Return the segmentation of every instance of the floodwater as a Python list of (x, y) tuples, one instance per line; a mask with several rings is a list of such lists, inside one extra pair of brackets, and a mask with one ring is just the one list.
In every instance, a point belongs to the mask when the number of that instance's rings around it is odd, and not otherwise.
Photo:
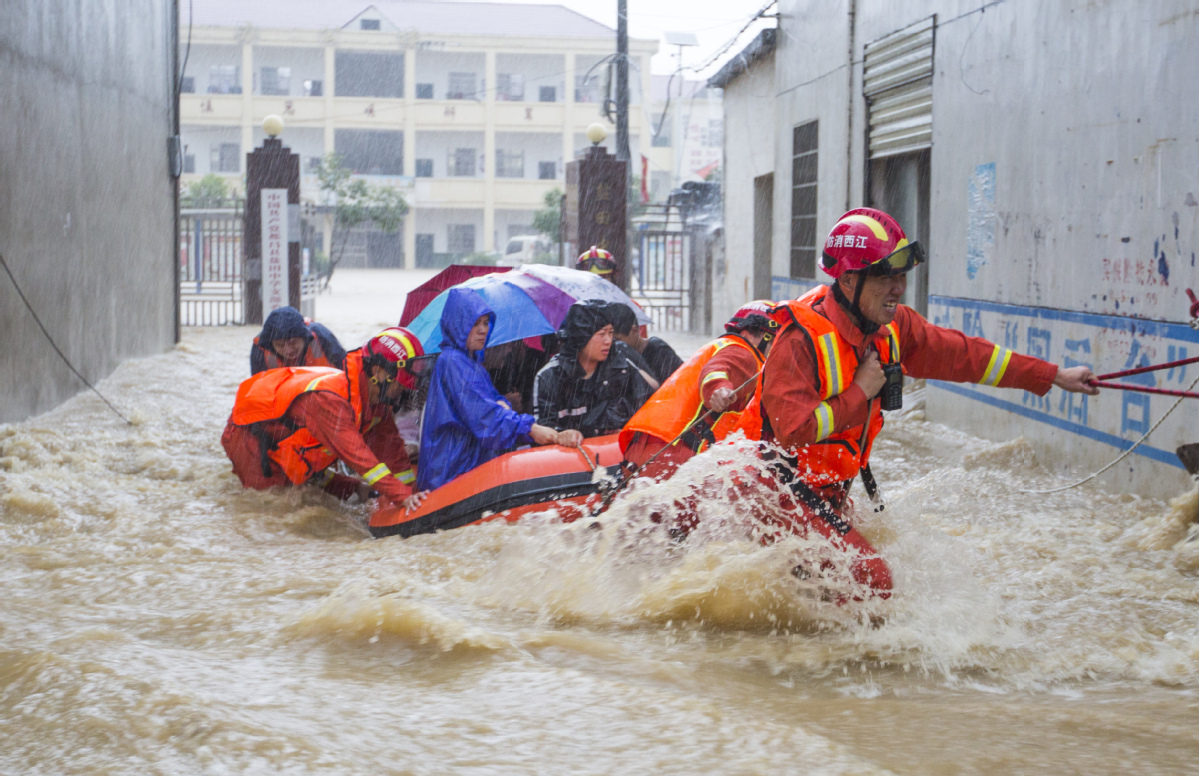
[[(1199, 492), (1185, 493), (1171, 504), (1084, 488), (1046, 497), (1022, 494), (1016, 489), (1057, 485), (1021, 440), (995, 445), (923, 421), (918, 410), (889, 422), (875, 457), (888, 508), (858, 518), (895, 570), (896, 592), (891, 601), (838, 606), (787, 572), (805, 546), (788, 542), (768, 547), (745, 539), (745, 516), (719, 489), (727, 468), (697, 457), (664, 489), (632, 491), (596, 531), (543, 519), (516, 526), (493, 524), (404, 540), (367, 538), (365, 506), (346, 507), (309, 490), (241, 490), (218, 443), (236, 387), (247, 374), (251, 329), (189, 329), (173, 353), (126, 363), (100, 387), (136, 424), (127, 426), (86, 393), (52, 412), (0, 430), (0, 773), (667, 774), (1182, 774), (1199, 770)], [(317, 312), (350, 345), (398, 316), (403, 303), (374, 274), (342, 271)], [(698, 486), (705, 525), (681, 545), (664, 540), (645, 520), (646, 511)], [(388, 282), (414, 284), (422, 277), (392, 273)]]

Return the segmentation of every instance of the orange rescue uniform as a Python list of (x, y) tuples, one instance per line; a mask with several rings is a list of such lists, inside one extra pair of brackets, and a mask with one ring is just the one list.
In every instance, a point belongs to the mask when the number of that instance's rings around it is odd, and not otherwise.
[(261, 490), (275, 485), (313, 483), (344, 499), (357, 490), (357, 480), (330, 472), (327, 468), (340, 458), (386, 499), (398, 504), (410, 495), (415, 477), (388, 404), (370, 404), (366, 401), (367, 379), (363, 372), (361, 352), (348, 353), (344, 370), (316, 367), (287, 367), (258, 373), (241, 384), (234, 407), (221, 441), (243, 486)]
[[(781, 492), (791, 514), (780, 521), (792, 532), (813, 528), (861, 554), (850, 566), (855, 580), (886, 596), (891, 587), (890, 570), (869, 543), (842, 518), (849, 483), (868, 463), (873, 442), (883, 425), (879, 398), (869, 399), (853, 380), (859, 360), (873, 347), (883, 363), (899, 360), (906, 376), (1024, 389), (1042, 396), (1049, 390), (1058, 366), (952, 330), (932, 325), (907, 306), (899, 305), (893, 322), (872, 335), (865, 335), (834, 297), (829, 286), (822, 285), (787, 305), (795, 318), (778, 334), (758, 382), (757, 390), (738, 425), (748, 436), (779, 444), (785, 454), (775, 467), (784, 485), (798, 479), (802, 483), (783, 490), (775, 483), (762, 483)], [(793, 501), (793, 495), (802, 501), (803, 485), (832, 508), (823, 518), (810, 505)]]
[[(722, 440), (732, 432), (753, 393), (752, 379), (760, 369), (763, 361), (761, 352), (738, 334), (727, 334), (708, 344), (672, 374), (625, 426), (620, 435), (620, 444), (626, 460), (639, 467), (677, 438), (677, 442), (656, 458), (650, 467), (640, 472), (642, 476), (659, 478), (670, 475), (677, 467), (710, 444)], [(740, 389), (733, 404), (720, 416), (702, 423), (690, 432), (684, 433), (706, 409), (713, 393), (721, 388)]]

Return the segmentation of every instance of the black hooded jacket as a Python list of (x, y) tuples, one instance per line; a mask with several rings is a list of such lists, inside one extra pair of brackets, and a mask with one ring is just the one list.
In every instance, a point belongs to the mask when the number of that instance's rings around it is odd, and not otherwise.
[(595, 333), (610, 323), (605, 303), (590, 301), (573, 304), (558, 334), (562, 342), (561, 350), (536, 376), (533, 396), (534, 412), (538, 423), (560, 430), (578, 429), (586, 438), (618, 432), (653, 392), (636, 368), (613, 346), (606, 361), (600, 362), (590, 378), (585, 378), (577, 355)]

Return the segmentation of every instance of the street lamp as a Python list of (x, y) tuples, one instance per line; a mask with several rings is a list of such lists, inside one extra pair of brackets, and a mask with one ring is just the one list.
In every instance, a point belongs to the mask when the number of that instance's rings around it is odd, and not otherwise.
[(606, 139), (607, 133), (605, 127), (601, 124), (597, 122), (589, 125), (586, 130), (586, 135), (589, 141), (592, 142), (593, 146), (597, 146)]
[(279, 136), (283, 130), (284, 123), (281, 117), (275, 114), (269, 114), (263, 121), (262, 127), (266, 135), (271, 138)]

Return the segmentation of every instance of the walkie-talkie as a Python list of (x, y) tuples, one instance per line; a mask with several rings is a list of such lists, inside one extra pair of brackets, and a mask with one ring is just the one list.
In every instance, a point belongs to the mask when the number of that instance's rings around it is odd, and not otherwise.
[(904, 378), (901, 364), (897, 362), (881, 364), (885, 377), (885, 382), (879, 394), (881, 401), (881, 409), (887, 411), (893, 411), (901, 409), (903, 405), (903, 386)]

